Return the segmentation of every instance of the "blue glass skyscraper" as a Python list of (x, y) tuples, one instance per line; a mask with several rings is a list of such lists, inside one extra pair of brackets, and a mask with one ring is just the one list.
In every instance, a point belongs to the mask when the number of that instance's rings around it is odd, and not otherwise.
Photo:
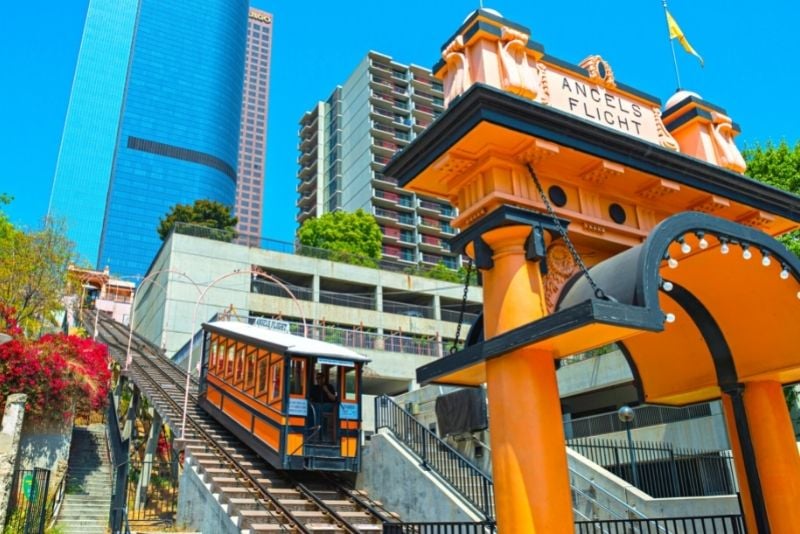
[(248, 11), (247, 0), (206, 0), (200, 3), (183, 0), (90, 0), (61, 146), (50, 203), (50, 215), (66, 217), (71, 238), (77, 242), (80, 254), (101, 267), (108, 265), (116, 275), (145, 273), (161, 243), (156, 231), (158, 221), (174, 204), (209, 198), (233, 206), (235, 197), (236, 169)]

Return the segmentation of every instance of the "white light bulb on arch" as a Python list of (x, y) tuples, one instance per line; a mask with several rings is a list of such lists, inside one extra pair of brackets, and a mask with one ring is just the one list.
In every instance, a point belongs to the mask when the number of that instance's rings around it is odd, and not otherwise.
[(665, 317), (665, 321), (668, 323), (674, 323), (676, 319), (675, 315), (672, 313), (667, 313)]
[(672, 283), (668, 281), (664, 281), (662, 284), (662, 288), (665, 292), (669, 292), (672, 291), (673, 287), (673, 283)]
[(742, 254), (742, 258), (745, 260), (750, 260), (752, 257), (752, 252), (749, 250), (750, 249), (745, 247), (743, 250)]
[(704, 237), (700, 237), (698, 244), (698, 247), (703, 250), (707, 249), (709, 245), (708, 241)]
[(720, 250), (721, 254), (725, 255), (728, 254), (730, 249), (728, 244), (727, 242), (723, 242), (720, 248)]
[(685, 254), (687, 254), (691, 252), (692, 248), (688, 243), (684, 242), (682, 243), (681, 244), (681, 252)]
[(784, 266), (779, 275), (782, 280), (786, 280), (788, 279), (790, 274), (787, 268)]
[(761, 262), (763, 266), (767, 267), (771, 265), (771, 259), (768, 255), (764, 255)]
[(673, 258), (669, 258), (667, 262), (669, 267), (672, 269), (676, 269), (678, 267), (679, 263), (677, 259)]

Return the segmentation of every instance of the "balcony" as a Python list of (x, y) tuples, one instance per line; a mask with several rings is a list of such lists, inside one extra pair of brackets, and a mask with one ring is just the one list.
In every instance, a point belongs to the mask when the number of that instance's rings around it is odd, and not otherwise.
[(383, 236), (385, 241), (392, 242), (398, 242), (402, 240), (402, 233), (399, 228), (384, 226), (380, 226)]
[(298, 172), (298, 177), (304, 180), (309, 178), (313, 176), (316, 172), (316, 162), (312, 163), (308, 165), (302, 165)]
[(400, 213), (396, 221), (400, 224), (412, 227), (416, 227), (417, 222), (416, 220), (416, 216), (410, 214)]
[(371, 67), (385, 72), (391, 74), (392, 70), (391, 66), (375, 60), (376, 59), (372, 59), (371, 63)]
[(371, 110), (372, 113), (381, 117), (384, 117), (389, 119), (394, 120), (395, 116), (394, 113), (387, 109), (379, 107), (375, 107), (373, 106)]
[(387, 87), (391, 89), (394, 87), (394, 84), (388, 79), (376, 75), (372, 75), (370, 80), (371, 84), (376, 85)]
[(420, 237), (419, 245), (421, 249), (426, 249), (430, 251), (439, 252), (442, 250), (445, 243), (441, 238), (422, 234)]
[(382, 208), (374, 207), (374, 215), (379, 222), (383, 221), (384, 222), (390, 221), (393, 222), (397, 222), (399, 218), (400, 214), (396, 212)]
[(378, 189), (374, 191), (374, 200), (375, 204), (379, 204), (384, 206), (393, 207), (395, 206), (400, 198), (400, 195), (396, 193)]
[(303, 193), (301, 192), (306, 192), (316, 188), (316, 179), (307, 179), (301, 180), (297, 187), (297, 191)]
[(374, 138), (372, 146), (377, 149), (383, 155), (391, 157), (400, 147), (399, 145), (393, 142), (378, 138)]
[(373, 182), (377, 183), (374, 185), (382, 185), (384, 186), (389, 185), (396, 188), (398, 186), (398, 182), (396, 178), (386, 176), (379, 172), (374, 172)]
[(377, 165), (378, 166), (382, 169), (383, 167), (390, 162), (392, 158), (373, 154), (373, 166)]
[(400, 196), (397, 202), (398, 206), (405, 208), (412, 209), (414, 208), (414, 203), (412, 197), (406, 196)]

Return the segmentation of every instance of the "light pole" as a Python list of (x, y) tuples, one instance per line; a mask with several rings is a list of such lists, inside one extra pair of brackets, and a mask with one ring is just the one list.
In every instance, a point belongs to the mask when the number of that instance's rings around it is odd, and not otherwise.
[(640, 489), (639, 479), (634, 446), (633, 443), (631, 431), (631, 424), (635, 417), (635, 411), (629, 406), (625, 405), (618, 409), (617, 413), (619, 420), (625, 424), (627, 436), (632, 472), (634, 486)]
[[(131, 311), (129, 323), (129, 333), (127, 345), (126, 358), (125, 366), (124, 370), (127, 371), (132, 360), (131, 346), (132, 340), (132, 333), (135, 317), (135, 298), (138, 293), (137, 291), (145, 282), (154, 283), (166, 291), (163, 285), (155, 281), (154, 277), (164, 273), (170, 273), (180, 275), (187, 279), (195, 288), (200, 293), (202, 293), (198, 285), (185, 273), (171, 269), (163, 269), (152, 273), (142, 279), (132, 293), (131, 306)], [(95, 322), (95, 334), (96, 336), (97, 327)], [(96, 312), (95, 321), (97, 318), (97, 310)]]
[(307, 337), (307, 327), (305, 315), (297, 299), (287, 286), (274, 277), (262, 271), (254, 269), (237, 270), (233, 271), (220, 276), (208, 284), (199, 296), (195, 304), (192, 317), (186, 375), (185, 392), (181, 428), (181, 439), (185, 439), (186, 419), (188, 405), (190, 382), (192, 367), (192, 361), (194, 345), (196, 317), (200, 304), (209, 290), (221, 281), (233, 276), (245, 274), (256, 277), (262, 277), (277, 284), (288, 293), (297, 307), (303, 323), (304, 337)]

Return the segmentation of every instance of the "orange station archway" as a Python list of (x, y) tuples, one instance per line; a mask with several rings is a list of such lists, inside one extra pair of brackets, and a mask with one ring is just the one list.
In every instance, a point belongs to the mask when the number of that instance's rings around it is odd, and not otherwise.
[(498, 528), (509, 533), (572, 533), (573, 524), (554, 360), (618, 340), (626, 350), (644, 402), (680, 405), (721, 398), (733, 444), (745, 518), (750, 532), (793, 532), (800, 515), (800, 463), (780, 385), (800, 380), (800, 353), (794, 350), (792, 325), (800, 324), (800, 264), (772, 237), (799, 227), (800, 199), (744, 177), (744, 162), (732, 140), (739, 129), (721, 108), (685, 91), (670, 99), (663, 114), (658, 100), (619, 82), (606, 61), (594, 55), (575, 65), (545, 54), (543, 46), (530, 40), (530, 30), (487, 10), (474, 11), (442, 49), (442, 59), (433, 70), (443, 80), (448, 110), (383, 170), (408, 190), (448, 199), (460, 211), (453, 223), (461, 232), (450, 245), (473, 258), (482, 275), (484, 289), (483, 340), (417, 370), (419, 383), (487, 384)]

